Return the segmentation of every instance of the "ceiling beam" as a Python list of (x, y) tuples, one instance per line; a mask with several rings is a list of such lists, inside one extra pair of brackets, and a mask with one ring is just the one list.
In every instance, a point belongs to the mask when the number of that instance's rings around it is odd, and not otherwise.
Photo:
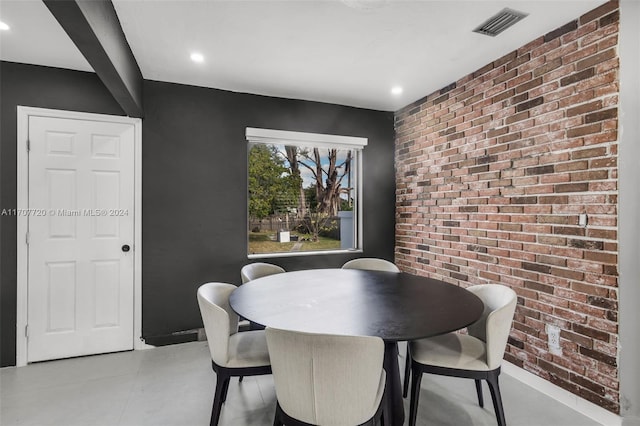
[(113, 5), (111, 0), (42, 0), (87, 60), (101, 80), (122, 108), (126, 114), (132, 117), (143, 117), (142, 95), (143, 79), (142, 74), (126, 39)]

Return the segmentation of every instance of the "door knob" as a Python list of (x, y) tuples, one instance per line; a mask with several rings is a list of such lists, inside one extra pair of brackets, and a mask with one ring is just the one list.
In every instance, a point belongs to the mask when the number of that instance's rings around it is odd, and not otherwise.
[(130, 250), (130, 246), (125, 244), (126, 245), (123, 245), (121, 249), (122, 249), (123, 252), (129, 252)]

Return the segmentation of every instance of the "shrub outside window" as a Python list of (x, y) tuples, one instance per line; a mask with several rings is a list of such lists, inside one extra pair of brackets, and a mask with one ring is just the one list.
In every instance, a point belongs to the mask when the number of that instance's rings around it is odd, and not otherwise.
[(279, 130), (247, 128), (248, 152), (248, 257), (284, 256), (361, 250), (361, 198), (362, 176), (361, 164), (362, 150), (368, 141), (364, 138), (284, 131)]

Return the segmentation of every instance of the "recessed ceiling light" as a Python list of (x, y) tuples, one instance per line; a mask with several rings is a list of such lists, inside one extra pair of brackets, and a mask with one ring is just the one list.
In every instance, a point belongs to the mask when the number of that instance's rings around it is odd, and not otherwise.
[(0, 22), (0, 30), (8, 30), (10, 29), (9, 25), (1, 21)]
[(364, 10), (380, 8), (387, 5), (388, 0), (342, 0), (342, 3), (351, 8)]
[(204, 56), (201, 54), (196, 52), (192, 52), (190, 56), (191, 60), (197, 63), (201, 63), (204, 62)]
[(391, 89), (391, 93), (395, 95), (399, 95), (403, 93), (403, 88), (399, 86), (396, 86)]

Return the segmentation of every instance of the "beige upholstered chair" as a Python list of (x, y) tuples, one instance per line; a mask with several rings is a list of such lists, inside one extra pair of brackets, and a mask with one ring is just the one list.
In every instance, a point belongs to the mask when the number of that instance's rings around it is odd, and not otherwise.
[[(244, 284), (255, 279), (275, 274), (286, 272), (285, 269), (273, 264), (258, 262), (245, 265), (241, 269), (241, 276), (242, 284)], [(249, 321), (249, 330), (260, 330), (265, 328), (262, 325)], [(242, 320), (245, 325), (246, 324), (246, 320)]]
[(197, 294), (198, 302), (206, 333), (212, 360), (212, 367), (217, 377), (210, 426), (217, 426), (223, 403), (225, 402), (229, 383), (231, 377), (270, 374), (271, 370), (266, 340), (264, 331), (256, 331), (238, 332), (238, 316), (234, 313), (229, 305), (229, 296), (236, 286), (224, 283), (206, 283), (199, 287)]
[[(353, 269), (372, 270), (392, 272), (401, 272), (399, 268), (393, 263), (383, 259), (375, 258), (358, 258), (346, 262), (342, 267), (342, 269)], [(405, 372), (405, 377), (409, 377), (409, 349), (407, 348)], [(405, 388), (404, 395), (406, 397), (407, 382), (405, 380), (404, 390)]]
[(374, 270), (392, 272), (400, 272), (400, 269), (393, 263), (383, 259), (373, 258), (359, 258), (346, 262), (342, 267), (342, 269), (353, 269)]
[(241, 268), (241, 278), (243, 284), (255, 279), (266, 276), (275, 274), (280, 273), (286, 272), (284, 269), (276, 265), (265, 263), (257, 262), (255, 263), (248, 264)]
[(452, 333), (410, 342), (412, 386), (409, 425), (415, 426), (422, 373), (427, 373), (475, 379), (479, 405), (483, 407), (481, 380), (486, 380), (489, 386), (498, 423), (501, 426), (506, 425), (498, 381), (498, 377), (515, 310), (517, 300), (516, 293), (506, 286), (489, 284), (469, 287), (468, 290), (476, 294), (483, 302), (485, 307), (481, 318), (467, 328), (469, 334)]
[(357, 336), (342, 336), (306, 333), (267, 328), (266, 332), (277, 396), (277, 404), (274, 425), (350, 425), (373, 424), (383, 413), (383, 401), (386, 377), (383, 367), (384, 347), (383, 340), (377, 337)]

